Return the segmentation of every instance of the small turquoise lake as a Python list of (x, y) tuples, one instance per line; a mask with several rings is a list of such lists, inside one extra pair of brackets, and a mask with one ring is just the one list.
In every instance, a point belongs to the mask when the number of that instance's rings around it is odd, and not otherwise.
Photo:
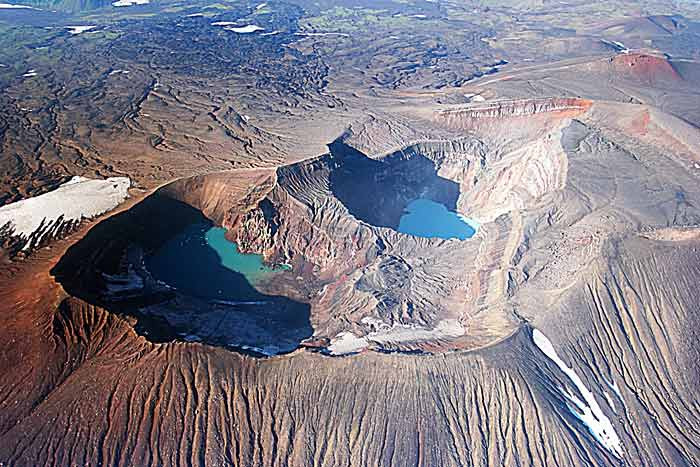
[(189, 226), (182, 232), (165, 243), (153, 254), (146, 259), (147, 268), (154, 277), (181, 291), (198, 297), (228, 300), (254, 300), (260, 298), (260, 294), (252, 287), (258, 282), (280, 271), (264, 264), (262, 255), (241, 253), (235, 243), (228, 241), (225, 237), (225, 229), (206, 223), (198, 223)]
[(475, 225), (471, 225), (462, 217), (442, 204), (425, 198), (418, 198), (409, 203), (400, 219), (397, 231), (419, 237), (451, 239), (455, 238), (462, 240), (472, 237), (476, 233)]

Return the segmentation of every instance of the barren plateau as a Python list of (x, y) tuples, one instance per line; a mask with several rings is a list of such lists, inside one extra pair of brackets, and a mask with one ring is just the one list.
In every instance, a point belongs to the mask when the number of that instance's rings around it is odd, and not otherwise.
[(349, 1), (211, 2), (93, 2), (41, 2), (0, 9), (0, 465), (474, 466), (693, 465), (700, 463), (700, 378), (697, 310), (700, 294), (700, 10), (694, 2)]

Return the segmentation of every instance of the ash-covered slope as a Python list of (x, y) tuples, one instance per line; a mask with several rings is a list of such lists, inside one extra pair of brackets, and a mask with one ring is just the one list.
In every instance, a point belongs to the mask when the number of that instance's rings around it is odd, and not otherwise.
[[(56, 369), (38, 365), (34, 374), (24, 376), (17, 390), (30, 391), (22, 396), (39, 404), (33, 408), (14, 408), (13, 415), (23, 420), (4, 429), (2, 457), (15, 465), (105, 462), (111, 465), (153, 464), (318, 465), (465, 465), (534, 463), (538, 465), (600, 463), (611, 458), (593, 445), (581, 450), (588, 442), (586, 433), (568, 430), (566, 424), (575, 422), (565, 414), (564, 424), (548, 399), (547, 384), (554, 384), (554, 370), (532, 345), (525, 331), (495, 349), (478, 353), (429, 357), (368, 355), (339, 359), (305, 353), (261, 362), (223, 350), (191, 344), (152, 345), (135, 335), (125, 322), (106, 317), (104, 311), (69, 300), (63, 304), (53, 323), (44, 323), (55, 330), (41, 344), (30, 347), (24, 338), (14, 342), (28, 357), (49, 350), (69, 363)], [(36, 392), (45, 377), (53, 388), (48, 398)], [(386, 416), (401, 412), (401, 417)]]
[[(262, 293), (286, 297), (309, 305), (313, 337), (303, 344), (322, 348), (334, 354), (347, 354), (367, 348), (408, 351), (474, 349), (501, 341), (516, 331), (520, 319), (509, 302), (510, 263), (520, 245), (523, 219), (518, 211), (524, 207), (537, 208), (544, 195), (562, 190), (566, 179), (567, 163), (560, 133), (574, 115), (583, 114), (591, 103), (575, 100), (535, 100), (504, 103), (438, 113), (426, 125), (445, 128), (441, 138), (429, 138), (387, 153), (363, 154), (348, 143), (360, 135), (347, 135), (329, 145), (329, 154), (275, 169), (225, 173), (182, 179), (162, 189), (153, 197), (181, 201), (223, 226), (243, 251), (263, 254), (270, 263), (291, 265), (291, 270), (256, 286)], [(71, 294), (87, 299), (100, 295), (100, 277), (132, 277), (135, 271), (141, 277), (131, 282), (139, 286), (128, 296), (158, 294), (158, 286), (144, 288), (142, 284), (155, 282), (129, 251), (131, 243), (147, 254), (153, 247), (154, 231), (165, 232), (177, 210), (148, 200), (135, 209), (131, 220), (123, 216), (93, 232), (64, 258), (54, 272)], [(475, 236), (466, 240), (415, 237), (398, 231), (399, 218), (408, 202), (420, 197), (430, 198), (472, 219), (478, 230)], [(113, 310), (132, 314), (165, 314), (170, 325), (180, 321), (182, 294), (176, 291), (174, 300), (132, 313), (118, 303)], [(104, 284), (104, 297), (97, 304), (115, 301), (110, 284)], [(96, 259), (87, 266), (81, 265), (83, 255)], [(514, 131), (514, 122), (527, 124)], [(455, 135), (445, 140), (445, 134), (451, 131)], [(220, 337), (206, 342), (221, 343)]]
[[(34, 304), (19, 305), (13, 318), (3, 314), (3, 324), (13, 338), (7, 343), (23, 358), (2, 362), (17, 383), (11, 393), (3, 393), (2, 457), (12, 465), (91, 463), (96, 461), (111, 465), (153, 464), (207, 465), (220, 463), (239, 465), (616, 465), (624, 464), (689, 465), (698, 459), (698, 435), (694, 429), (697, 413), (693, 410), (697, 368), (693, 362), (694, 336), (684, 331), (697, 297), (695, 286), (697, 243), (674, 244), (637, 238), (618, 244), (617, 254), (597, 266), (559, 308), (549, 308), (545, 331), (560, 359), (576, 373), (614, 428), (620, 449), (607, 450), (573, 413), (581, 411), (572, 398), (584, 400), (572, 379), (532, 343), (532, 329), (525, 328), (499, 345), (476, 352), (429, 356), (365, 354), (348, 358), (332, 358), (304, 352), (263, 362), (218, 348), (180, 343), (153, 345), (136, 335), (127, 322), (75, 299), (64, 300), (53, 315), (31, 313)], [(676, 280), (666, 293), (656, 294), (655, 284), (671, 273)], [(55, 303), (55, 286), (47, 288), (42, 309)], [(662, 323), (664, 340), (649, 342)], [(35, 332), (27, 334), (25, 321), (34, 320)], [(43, 356), (49, 351), (54, 357), (50, 362)], [(29, 270), (16, 275), (20, 281)]]
[[(363, 349), (417, 351), (424, 354), (366, 352), (340, 358), (303, 350), (265, 360), (242, 355), (214, 343), (152, 342), (135, 331), (129, 302), (109, 304), (83, 278), (95, 277), (90, 264), (122, 268), (116, 254), (143, 225), (110, 220), (34, 254), (33, 260), (3, 269), (2, 303), (13, 303), (13, 313), (0, 315), (7, 338), (0, 343), (1, 366), (14, 384), (0, 387), (0, 458), (9, 464), (208, 465), (692, 465), (700, 459), (696, 386), (698, 382), (696, 320), (700, 209), (695, 128), (651, 107), (575, 100), (526, 100), (452, 108), (431, 114), (422, 127), (430, 137), (392, 151), (391, 134), (364, 134), (385, 125), (367, 121), (331, 145), (327, 155), (274, 169), (232, 172), (182, 179), (156, 194), (222, 224), (244, 249), (261, 253), (270, 260), (291, 262), (304, 287), (294, 287), (295, 280), (261, 286), (309, 304), (313, 335), (303, 345), (339, 354)], [(394, 230), (398, 203), (418, 193), (429, 193), (481, 222), (477, 235), (465, 241), (415, 238)], [(129, 215), (150, 219), (149, 201), (133, 202)], [(108, 245), (101, 239), (111, 231), (119, 232)], [(443, 323), (450, 320), (462, 327), (460, 334)], [(362, 145), (358, 141), (376, 142), (379, 152)], [(158, 231), (176, 230), (176, 218)], [(383, 210), (362, 208), (373, 201)]]
[[(0, 302), (12, 311), (0, 314), (0, 365), (7, 383), (0, 385), (0, 462), (12, 465), (455, 465), (692, 465), (700, 462), (696, 317), (700, 207), (696, 64), (649, 53), (633, 53), (500, 72), (443, 95), (383, 95), (368, 103), (355, 96), (348, 105), (365, 108), (342, 136), (314, 133), (309, 140), (330, 142), (327, 154), (299, 161), (305, 125), (249, 119), (220, 97), (179, 90), (187, 76), (172, 75), (169, 81), (133, 71), (144, 96), (115, 131), (140, 137), (127, 150), (120, 170), (136, 169), (143, 187), (186, 174), (143, 202), (137, 193), (120, 214), (35, 252), (24, 262), (5, 262), (0, 270)], [(200, 303), (172, 291), (113, 300), (104, 296), (105, 278), (131, 274), (124, 253), (137, 238), (146, 250), (191, 220), (205, 217), (222, 226), (243, 249), (293, 266), (278, 282), (260, 284), (261, 292), (308, 306), (307, 334), (267, 327), (268, 337), (285, 342), (287, 355), (261, 359), (233, 352), (221, 339), (189, 344), (176, 336), (143, 334), (149, 307), (176, 311)], [(416, 238), (395, 229), (405, 202), (424, 193), (480, 224), (476, 236), (464, 241)], [(249, 317), (226, 312), (226, 337), (244, 339), (250, 328)], [(120, 141), (106, 130), (93, 138), (109, 163)], [(307, 73), (319, 79), (327, 72), (321, 62)], [(144, 140), (159, 123), (162, 139)], [(435, 105), (440, 99), (469, 105)], [(139, 43), (126, 37), (123, 51)], [(207, 88), (216, 78), (200, 78)], [(316, 118), (331, 120), (327, 109)]]

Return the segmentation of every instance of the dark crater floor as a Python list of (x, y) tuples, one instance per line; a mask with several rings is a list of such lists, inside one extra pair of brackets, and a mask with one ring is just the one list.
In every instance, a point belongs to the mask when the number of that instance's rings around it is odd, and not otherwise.
[(435, 163), (424, 155), (399, 151), (390, 154), (380, 159), (374, 159), (339, 141), (330, 144), (331, 157), (330, 186), (335, 197), (344, 204), (350, 213), (359, 220), (375, 226), (397, 229), (402, 215), (410, 202), (420, 198), (429, 199), (443, 205), (450, 211), (455, 211), (460, 193), (459, 185), (453, 181), (440, 177)]
[[(260, 354), (274, 354), (292, 351), (313, 333), (309, 320), (310, 306), (283, 296), (260, 291), (269, 288), (259, 284), (252, 285), (244, 275), (225, 266), (219, 253), (204, 242), (198, 231), (206, 230), (214, 224), (198, 210), (189, 205), (157, 192), (129, 210), (114, 216), (98, 224), (79, 242), (70, 248), (51, 272), (69, 293), (116, 313), (136, 318), (136, 330), (150, 340), (160, 342), (178, 340), (195, 341)], [(180, 260), (166, 265), (170, 270), (160, 278), (148, 270), (149, 259), (169, 242), (186, 242), (188, 250)], [(208, 293), (216, 290), (220, 295)]]

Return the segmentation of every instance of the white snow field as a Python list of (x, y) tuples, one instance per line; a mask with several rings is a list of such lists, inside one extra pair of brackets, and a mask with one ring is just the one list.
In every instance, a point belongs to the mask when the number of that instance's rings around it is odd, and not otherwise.
[(73, 35), (77, 35), (91, 30), (95, 28), (97, 26), (67, 26), (64, 28), (69, 29), (69, 33)]
[(551, 342), (539, 329), (533, 329), (532, 338), (536, 346), (566, 374), (582, 396), (584, 400), (582, 401), (568, 390), (562, 390), (562, 394), (576, 407), (569, 406), (569, 410), (583, 423), (587, 426), (590, 432), (600, 444), (617, 457), (621, 459), (623, 452), (621, 441), (608, 417), (602, 411), (592, 392), (588, 390), (577, 373), (560, 359)]
[(38, 8), (35, 8), (31, 6), (19, 4), (14, 4), (0, 3), (0, 9), (27, 9), (38, 10)]
[(27, 238), (41, 226), (43, 220), (45, 224), (56, 221), (62, 215), (65, 221), (77, 221), (91, 218), (110, 210), (117, 206), (127, 198), (130, 185), (130, 179), (126, 177), (114, 177), (103, 180), (90, 179), (76, 176), (56, 189), (47, 193), (8, 204), (0, 208), (0, 226), (4, 226), (9, 222), (14, 229), (14, 234)]
[(117, 1), (112, 3), (112, 6), (117, 7), (125, 7), (137, 5), (144, 5), (149, 3), (149, 0), (119, 0)]

